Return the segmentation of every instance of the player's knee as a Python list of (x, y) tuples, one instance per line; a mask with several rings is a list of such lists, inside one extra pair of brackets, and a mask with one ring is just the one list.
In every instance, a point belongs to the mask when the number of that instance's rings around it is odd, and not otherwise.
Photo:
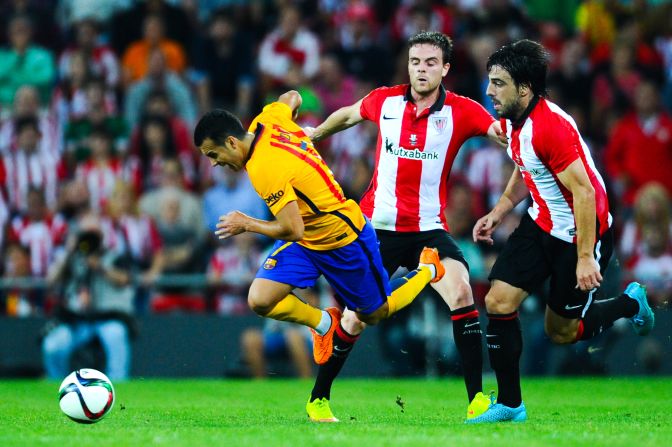
[(384, 313), (377, 311), (375, 312), (367, 315), (361, 314), (357, 314), (357, 318), (361, 321), (367, 325), (374, 325), (378, 324), (381, 320), (385, 318), (385, 317)]
[(516, 311), (516, 307), (514, 303), (505, 296), (498, 294), (492, 292), (492, 290), (488, 292), (485, 298), (485, 301), (487, 312), (491, 314), (508, 314)]
[(576, 332), (569, 329), (545, 327), (545, 331), (553, 343), (558, 344), (570, 344), (575, 342), (576, 336)]
[(260, 331), (256, 329), (249, 329), (244, 331), (241, 337), (241, 341), (243, 352), (259, 351), (263, 346), (263, 337)]
[(449, 295), (448, 299), (448, 303), (451, 309), (459, 309), (473, 304), (473, 297), (471, 289), (469, 283), (463, 282), (459, 282), (454, 286)]
[(248, 305), (250, 309), (258, 315), (263, 316), (267, 315), (271, 310), (273, 306), (268, 304), (265, 300), (261, 299), (259, 296), (250, 294), (248, 297)]

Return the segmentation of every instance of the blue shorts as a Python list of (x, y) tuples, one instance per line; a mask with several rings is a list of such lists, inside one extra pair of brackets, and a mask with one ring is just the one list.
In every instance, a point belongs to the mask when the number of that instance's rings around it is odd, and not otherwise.
[(388, 274), (384, 268), (378, 247), (378, 241), (372, 225), (367, 221), (358, 238), (344, 247), (323, 251), (312, 250), (292, 242), (277, 241), (268, 257), (258, 271), (256, 277), (291, 285), (298, 288), (312, 287), (321, 274), (333, 288), (340, 304), (356, 312), (364, 314), (371, 314), (384, 304), (391, 293)]

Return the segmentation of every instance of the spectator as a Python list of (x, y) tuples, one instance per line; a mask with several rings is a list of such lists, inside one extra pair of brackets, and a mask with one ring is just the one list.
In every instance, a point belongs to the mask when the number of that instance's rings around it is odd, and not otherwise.
[[(106, 210), (108, 215), (102, 222), (104, 243), (117, 251), (121, 250), (127, 252), (134, 270), (139, 273), (140, 282), (142, 286), (150, 286), (162, 271), (161, 256), (162, 242), (154, 221), (148, 216), (141, 215), (138, 209), (136, 197), (133, 187), (129, 182), (118, 181), (114, 188)], [(142, 295), (145, 291), (138, 292)]]
[(16, 216), (11, 221), (8, 233), (8, 240), (13, 243), (19, 244), (29, 249), (30, 265), (30, 276), (46, 277), (49, 267), (53, 261), (58, 249), (64, 245), (67, 232), (67, 225), (65, 220), (61, 215), (51, 213), (47, 207), (43, 191), (38, 188), (30, 188), (27, 195), (27, 207), (26, 212)]
[(94, 128), (105, 129), (113, 144), (113, 148), (118, 154), (123, 155), (127, 152), (129, 129), (126, 121), (121, 116), (117, 114), (112, 92), (107, 89), (105, 83), (100, 79), (93, 78), (88, 81), (85, 88), (84, 107), (85, 111), (84, 115), (68, 123), (65, 130), (66, 156), (74, 161), (81, 161), (87, 158), (91, 149), (87, 147), (88, 139)]
[(321, 57), (320, 62), (320, 69), (315, 84), (315, 90), (323, 106), (325, 115), (328, 115), (340, 108), (352, 104), (358, 100), (357, 82), (353, 76), (346, 74), (338, 58), (333, 54), (326, 54)]
[(182, 168), (178, 160), (169, 158), (164, 160), (161, 170), (160, 183), (158, 187), (145, 193), (141, 196), (139, 204), (141, 213), (150, 216), (156, 221), (159, 219), (161, 212), (160, 204), (164, 202), (167, 197), (177, 197), (180, 205), (178, 221), (180, 225), (190, 227), (192, 231), (198, 235), (198, 240), (202, 241), (205, 235), (206, 228), (203, 219), (203, 212), (201, 202), (199, 197), (185, 189)]
[(203, 204), (204, 218), (207, 228), (214, 232), (219, 221), (219, 217), (237, 209), (243, 213), (253, 217), (262, 219), (269, 215), (269, 211), (264, 201), (259, 198), (246, 176), (235, 172), (227, 172), (225, 176), (203, 194)]
[(672, 194), (672, 129), (672, 118), (661, 109), (657, 86), (650, 81), (643, 81), (636, 89), (634, 110), (616, 123), (604, 153), (607, 171), (614, 180), (618, 195), (626, 206), (631, 206), (638, 190), (647, 182), (654, 181), (661, 183)]
[(578, 38), (574, 38), (565, 42), (560, 55), (560, 63), (557, 71), (550, 74), (548, 82), (553, 92), (553, 98), (559, 105), (566, 108), (573, 105), (577, 105), (587, 111), (590, 106), (590, 68), (588, 60), (586, 58), (586, 50), (584, 42)]
[[(300, 378), (306, 379), (312, 377), (312, 361), (310, 353), (312, 349), (312, 343), (310, 331), (303, 326), (299, 326), (276, 320), (266, 320), (262, 328), (248, 328), (241, 334), (241, 350), (245, 362), (249, 368), (252, 375), (255, 379), (263, 379), (273, 372), (268, 368), (268, 361), (284, 362), (290, 359), (294, 374)], [(319, 297), (314, 289), (305, 289), (302, 297), (312, 305), (319, 306)]]
[(77, 23), (75, 27), (76, 39), (75, 43), (67, 48), (61, 55), (59, 59), (59, 69), (61, 78), (68, 78), (71, 72), (71, 63), (70, 59), (77, 54), (83, 54), (88, 65), (88, 70), (95, 76), (104, 79), (107, 87), (113, 89), (117, 87), (120, 81), (120, 70), (118, 58), (111, 48), (106, 45), (101, 43), (99, 33), (100, 24), (94, 20), (89, 17)]
[(78, 349), (98, 337), (104, 351), (106, 361), (105, 372), (112, 381), (128, 379), (130, 369), (130, 329), (133, 312), (133, 290), (130, 284), (129, 264), (124, 251), (114, 250), (104, 244), (100, 222), (93, 216), (88, 216), (80, 223), (78, 232), (73, 234), (61, 259), (53, 265), (48, 278), (52, 284), (61, 283), (62, 293), (54, 323), (41, 343), (48, 379), (59, 380), (70, 372), (70, 356)]
[[(158, 232), (162, 241), (161, 259), (162, 273), (170, 275), (184, 275), (198, 272), (198, 258), (197, 254), (201, 248), (199, 241), (200, 231), (194, 228), (191, 224), (183, 222), (180, 218), (182, 205), (180, 201), (181, 196), (178, 191), (169, 191), (164, 194), (159, 204), (160, 210), (159, 216), (156, 221)], [(151, 301), (151, 307), (154, 312), (181, 309), (179, 310), (204, 311), (206, 307), (204, 297), (188, 287), (178, 286), (159, 286), (153, 295)]]
[(282, 90), (289, 86), (296, 87), (305, 83), (317, 74), (319, 67), (319, 42), (316, 36), (302, 25), (300, 11), (294, 6), (288, 5), (281, 10), (278, 26), (269, 34), (265, 37), (260, 46), (258, 60), (262, 84), (261, 88), (262, 98), (271, 95), (273, 91)]
[(137, 179), (141, 176), (133, 171), (133, 167), (125, 166), (121, 158), (116, 155), (112, 143), (111, 136), (105, 127), (97, 127), (92, 130), (87, 139), (87, 145), (90, 151), (90, 158), (77, 166), (75, 178), (86, 185), (90, 202), (89, 208), (97, 213), (106, 209), (116, 183), (121, 180)]
[(374, 32), (372, 11), (362, 3), (353, 3), (345, 12), (344, 22), (339, 27), (338, 46), (334, 50), (346, 72), (358, 79), (375, 83), (377, 85), (385, 85), (390, 79), (391, 65), (389, 61), (394, 58), (385, 47), (377, 44)]
[(52, 87), (56, 74), (53, 56), (50, 51), (32, 43), (32, 25), (30, 19), (26, 16), (21, 15), (11, 18), (8, 27), (8, 31), (10, 46), (6, 48), (0, 49), (0, 106), (10, 106), (16, 92), (21, 86), (28, 84), (36, 87), (40, 93), (41, 99), (45, 102), (50, 98)]
[(224, 12), (213, 15), (208, 27), (208, 36), (200, 50), (195, 64), (197, 69), (208, 77), (209, 94), (205, 91), (200, 91), (200, 102), (205, 110), (210, 109), (210, 100), (217, 107), (235, 111), (243, 118), (250, 118), (254, 89), (254, 56), (253, 43), (248, 35), (240, 31), (233, 16)]
[(233, 315), (245, 314), (249, 312), (246, 298), (249, 287), (252, 282), (259, 267), (262, 257), (258, 236), (252, 233), (244, 233), (230, 240), (222, 241), (213, 254), (210, 259), (207, 271), (208, 284), (215, 289), (215, 307), (218, 314)]
[(655, 183), (648, 183), (641, 188), (637, 194), (634, 203), (634, 219), (630, 219), (625, 223), (619, 246), (624, 263), (627, 269), (625, 281), (635, 277), (647, 287), (647, 294), (651, 300), (659, 305), (668, 302), (672, 295), (672, 218), (670, 194), (662, 185)]
[(150, 70), (150, 55), (156, 51), (160, 51), (165, 60), (167, 68), (179, 74), (185, 70), (187, 63), (186, 55), (184, 50), (181, 45), (176, 42), (166, 38), (164, 34), (164, 23), (161, 17), (156, 15), (148, 15), (144, 22), (143, 29), (143, 39), (131, 44), (124, 54), (122, 60), (122, 64), (124, 72), (124, 78), (127, 85), (132, 82), (137, 81), (145, 77)]
[[(15, 286), (3, 288), (0, 294), (0, 314), (16, 317), (24, 317), (38, 315), (42, 313), (43, 297), (43, 293), (40, 289), (22, 287), (18, 284)], [(30, 250), (26, 247), (17, 243), (11, 243), (5, 251), (4, 272), (2, 276), (4, 280), (19, 280), (30, 281), (31, 273), (31, 265)]]
[(193, 153), (190, 146), (177, 147), (174, 140), (169, 121), (162, 116), (150, 115), (143, 118), (138, 134), (138, 140), (132, 149), (135, 158), (133, 162), (138, 165), (136, 171), (139, 175), (135, 183), (139, 187), (138, 191), (145, 191), (157, 188), (160, 184), (162, 168), (167, 159), (178, 159), (181, 165), (185, 187), (192, 188), (195, 181), (195, 170)]
[(167, 67), (165, 57), (161, 51), (155, 50), (149, 54), (149, 62), (147, 75), (130, 86), (126, 95), (125, 108), (125, 115), (127, 123), (134, 123), (138, 122), (142, 112), (144, 103), (153, 91), (163, 91), (168, 97), (173, 110), (190, 127), (196, 119), (196, 104), (189, 87), (184, 81)]
[(20, 118), (16, 123), (17, 150), (4, 155), (0, 162), (0, 182), (6, 191), (10, 210), (24, 212), (28, 201), (28, 193), (31, 187), (43, 188), (48, 208), (54, 210), (56, 205), (58, 172), (58, 159), (51, 154), (39, 151), (41, 135), (37, 118), (33, 117)]
[(15, 95), (13, 104), (12, 115), (1, 124), (0, 129), (0, 153), (6, 153), (16, 151), (17, 147), (16, 134), (16, 123), (23, 118), (38, 117), (38, 123), (41, 137), (40, 140), (40, 152), (55, 157), (60, 158), (63, 148), (63, 137), (60, 125), (56, 116), (41, 108), (39, 94), (36, 88), (28, 85), (24, 85), (17, 90)]
[(66, 30), (72, 27), (77, 27), (82, 21), (91, 20), (100, 23), (107, 23), (115, 13), (131, 6), (134, 0), (59, 0), (56, 12), (56, 16), (62, 28)]

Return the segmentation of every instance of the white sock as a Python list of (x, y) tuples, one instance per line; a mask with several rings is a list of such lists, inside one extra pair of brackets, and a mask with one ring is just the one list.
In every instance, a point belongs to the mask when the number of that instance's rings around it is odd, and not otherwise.
[(323, 335), (327, 333), (331, 327), (332, 321), (331, 315), (326, 311), (322, 310), (322, 316), (320, 322), (315, 329), (315, 330), (319, 335)]
[(425, 267), (426, 267), (431, 270), (430, 271), (432, 275), (432, 279), (434, 279), (435, 278), (437, 274), (436, 267), (434, 264), (429, 264), (419, 263), (419, 264), (418, 268)]

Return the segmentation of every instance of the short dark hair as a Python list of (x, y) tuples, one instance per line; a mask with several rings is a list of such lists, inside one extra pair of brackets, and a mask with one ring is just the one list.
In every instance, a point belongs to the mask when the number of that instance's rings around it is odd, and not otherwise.
[(194, 144), (199, 148), (205, 140), (209, 138), (218, 144), (224, 144), (225, 139), (229, 136), (233, 136), (237, 138), (241, 139), (245, 136), (246, 132), (240, 120), (234, 114), (222, 109), (214, 109), (203, 116), (198, 122), (194, 131)]
[(441, 62), (444, 64), (449, 62), (451, 58), (453, 49), (452, 40), (446, 35), (440, 32), (430, 31), (423, 31), (414, 35), (408, 39), (407, 44), (408, 49), (415, 45), (424, 44), (428, 44), (433, 45), (441, 49), (443, 61)]
[(546, 80), (548, 68), (548, 62), (549, 54), (542, 45), (534, 41), (524, 39), (505, 45), (497, 50), (489, 57), (486, 67), (488, 71), (495, 65), (499, 66), (508, 72), (517, 86), (526, 84), (529, 85), (534, 94), (538, 96), (547, 96)]
[(38, 118), (33, 115), (22, 117), (16, 119), (15, 124), (15, 132), (18, 136), (24, 129), (29, 127), (38, 132), (40, 132), (40, 128)]

